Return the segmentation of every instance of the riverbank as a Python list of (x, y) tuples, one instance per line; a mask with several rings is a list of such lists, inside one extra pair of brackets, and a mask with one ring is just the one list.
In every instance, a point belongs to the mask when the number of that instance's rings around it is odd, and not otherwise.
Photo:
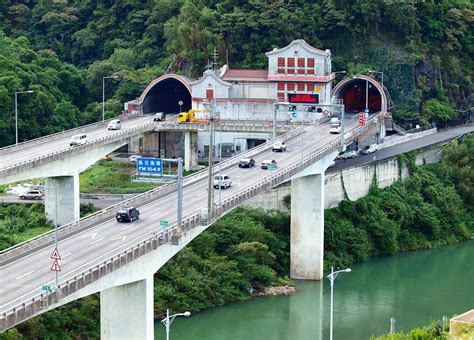
[(296, 288), (293, 284), (293, 286), (284, 285), (286, 286), (277, 286), (265, 287), (262, 291), (258, 291), (252, 292), (252, 296), (255, 297), (262, 297), (275, 296), (290, 295), (296, 293)]

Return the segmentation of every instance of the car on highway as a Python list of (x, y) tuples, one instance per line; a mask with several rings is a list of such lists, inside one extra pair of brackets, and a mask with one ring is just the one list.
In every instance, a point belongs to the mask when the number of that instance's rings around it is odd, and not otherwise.
[(283, 142), (274, 142), (272, 146), (272, 151), (275, 152), (281, 152), (286, 151), (286, 144)]
[(140, 214), (139, 210), (133, 207), (121, 207), (117, 212), (116, 216), (116, 220), (119, 222), (131, 222), (135, 220), (138, 220)]
[(353, 158), (357, 157), (357, 152), (355, 151), (347, 151), (343, 153), (342, 153), (337, 156), (337, 159), (344, 159)]
[(164, 112), (156, 112), (154, 115), (154, 116), (153, 120), (156, 121), (164, 121), (166, 118), (166, 116)]
[(43, 196), (41, 191), (39, 190), (29, 190), (19, 194), (19, 198), (25, 200), (31, 200), (35, 199), (36, 200), (40, 200)]
[(77, 134), (72, 136), (70, 139), (70, 146), (74, 146), (86, 144), (88, 140), (87, 135), (84, 133), (80, 133), (82, 134)]
[(337, 123), (329, 125), (331, 126), (329, 130), (331, 134), (340, 134), (341, 132), (341, 125)]
[(270, 166), (275, 167), (276, 167), (277, 163), (275, 160), (267, 159), (265, 160), (263, 160), (261, 164), (261, 169), (268, 169)]
[(251, 158), (242, 158), (239, 163), (239, 167), (242, 168), (251, 168), (251, 167), (255, 166), (255, 160)]
[(143, 157), (140, 155), (131, 155), (129, 158), (129, 163), (132, 164), (136, 164), (138, 158)]
[(120, 130), (121, 128), (121, 121), (118, 119), (114, 119), (110, 121), (107, 127), (108, 130)]
[(365, 154), (366, 155), (376, 152), (378, 149), (378, 148), (377, 144), (372, 144), (367, 146), (362, 150), (360, 152), (361, 154)]
[(220, 185), (220, 187), (225, 189), (232, 186), (232, 182), (229, 176), (225, 175), (216, 175), (215, 177), (214, 175), (213, 186), (216, 189), (220, 188), (219, 187), (219, 183)]

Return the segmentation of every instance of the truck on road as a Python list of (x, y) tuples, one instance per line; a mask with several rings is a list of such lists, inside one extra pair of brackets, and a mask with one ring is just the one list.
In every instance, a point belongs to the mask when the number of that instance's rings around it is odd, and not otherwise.
[(178, 125), (179, 124), (184, 123), (208, 123), (211, 117), (211, 114), (209, 110), (201, 110), (191, 109), (190, 111), (184, 112), (179, 113), (177, 120)]

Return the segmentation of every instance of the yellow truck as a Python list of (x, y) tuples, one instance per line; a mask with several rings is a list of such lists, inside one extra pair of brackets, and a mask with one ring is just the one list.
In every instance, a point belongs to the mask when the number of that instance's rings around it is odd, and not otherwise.
[(178, 125), (179, 124), (184, 123), (208, 123), (210, 118), (210, 111), (208, 110), (201, 110), (191, 109), (190, 111), (184, 112), (179, 113), (177, 120)]

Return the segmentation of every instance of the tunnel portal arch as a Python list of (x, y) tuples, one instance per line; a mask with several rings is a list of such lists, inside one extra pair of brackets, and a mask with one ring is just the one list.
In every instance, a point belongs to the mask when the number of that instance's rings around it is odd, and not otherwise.
[[(388, 108), (391, 107), (391, 101), (387, 91), (383, 88), (381, 83), (370, 77), (363, 75), (357, 75), (350, 78), (344, 79), (333, 88), (332, 97), (336, 99), (342, 99), (345, 107), (345, 112), (354, 113), (363, 112), (366, 107), (366, 102), (367, 100), (368, 108), (370, 113), (377, 112), (381, 112), (385, 117), (389, 116)], [(368, 94), (366, 91), (368, 85)]]
[(166, 74), (152, 81), (143, 92), (140, 98), (140, 102), (142, 103), (142, 110), (143, 114), (158, 112), (164, 112), (168, 114), (176, 113), (180, 112), (179, 101), (182, 101), (181, 111), (186, 111), (190, 110), (192, 105), (191, 88), (189, 84), (190, 81), (186, 78), (181, 76), (170, 74)]

